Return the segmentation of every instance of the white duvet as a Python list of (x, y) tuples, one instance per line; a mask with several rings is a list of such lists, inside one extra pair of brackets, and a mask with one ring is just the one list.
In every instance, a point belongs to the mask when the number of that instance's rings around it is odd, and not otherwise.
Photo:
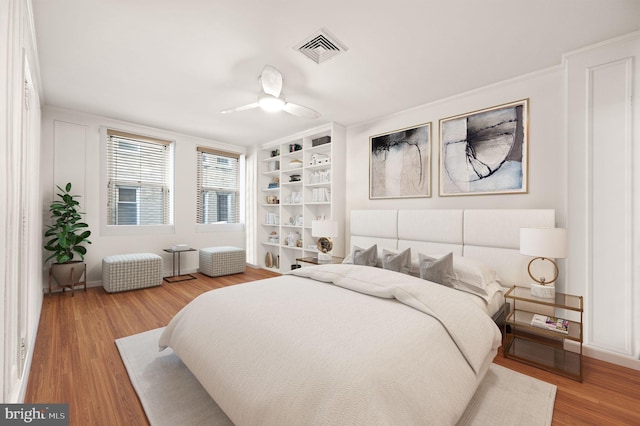
[(213, 290), (196, 298), (173, 318), (160, 338), (160, 348), (171, 347), (233, 422), (238, 425), (452, 425), (464, 411), (491, 362), (500, 343), (500, 331), (482, 310), (457, 291), (413, 277), (375, 268), (352, 265), (322, 265), (295, 270), (285, 276)]

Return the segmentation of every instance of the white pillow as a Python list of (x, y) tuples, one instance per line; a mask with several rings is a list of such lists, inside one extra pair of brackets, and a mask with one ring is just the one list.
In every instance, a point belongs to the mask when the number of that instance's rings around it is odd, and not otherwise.
[[(478, 260), (466, 257), (453, 255), (453, 287), (457, 289), (478, 295), (484, 298), (489, 296), (487, 289), (488, 284), (497, 280), (496, 272), (489, 266)], [(431, 254), (430, 257), (435, 258), (442, 258), (445, 254)]]
[(467, 289), (471, 290), (470, 292), (478, 293), (479, 295), (488, 296), (487, 287), (489, 283), (496, 281), (496, 272), (491, 268), (482, 262), (468, 257), (454, 256), (453, 263), (454, 277), (455, 275), (454, 288)]
[(499, 292), (504, 293), (504, 289), (497, 281), (493, 281), (486, 284), (486, 290), (481, 291), (474, 287), (453, 287), (457, 289), (457, 290), (469, 293), (479, 297), (483, 299), (486, 303), (490, 303), (495, 293)]

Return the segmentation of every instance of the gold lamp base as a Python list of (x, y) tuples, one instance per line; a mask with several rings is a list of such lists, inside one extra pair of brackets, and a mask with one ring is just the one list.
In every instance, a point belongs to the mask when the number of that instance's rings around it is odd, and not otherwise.
[(331, 262), (332, 258), (331, 252), (333, 248), (333, 243), (331, 237), (322, 237), (318, 239), (317, 248), (318, 246), (318, 262)]
[[(528, 266), (528, 270), (529, 276), (536, 282), (531, 284), (531, 295), (535, 297), (546, 298), (555, 298), (555, 286), (551, 284), (553, 284), (558, 277), (558, 267), (555, 261), (551, 259), (543, 257), (536, 257), (529, 262)], [(531, 266), (535, 260), (548, 261), (553, 265), (554, 269), (554, 275), (552, 279), (548, 280), (544, 277), (536, 278), (533, 274), (531, 270)]]

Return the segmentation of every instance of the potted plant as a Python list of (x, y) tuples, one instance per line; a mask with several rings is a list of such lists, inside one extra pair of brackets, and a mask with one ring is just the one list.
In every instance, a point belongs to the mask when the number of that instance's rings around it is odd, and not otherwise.
[[(81, 196), (70, 194), (72, 185), (68, 182), (64, 189), (57, 185), (59, 191), (57, 195), (58, 199), (52, 202), (49, 209), (53, 225), (48, 225), (44, 236), (51, 239), (45, 242), (44, 248), (52, 253), (45, 261), (45, 263), (52, 259), (56, 261), (51, 266), (50, 273), (60, 287), (69, 287), (73, 289), (85, 272), (84, 257), (87, 251), (84, 245), (92, 243), (87, 238), (92, 234), (88, 229), (88, 224), (80, 221), (83, 213), (78, 211), (79, 203), (76, 199)], [(74, 260), (76, 254), (80, 260)]]

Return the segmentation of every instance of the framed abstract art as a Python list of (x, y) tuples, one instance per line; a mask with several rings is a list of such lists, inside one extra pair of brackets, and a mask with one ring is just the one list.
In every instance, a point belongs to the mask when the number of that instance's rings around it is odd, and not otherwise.
[(526, 99), (440, 120), (439, 191), (440, 196), (518, 193), (527, 193), (528, 114), (528, 99)]
[(430, 197), (430, 185), (431, 122), (420, 125), (370, 137), (370, 199)]

